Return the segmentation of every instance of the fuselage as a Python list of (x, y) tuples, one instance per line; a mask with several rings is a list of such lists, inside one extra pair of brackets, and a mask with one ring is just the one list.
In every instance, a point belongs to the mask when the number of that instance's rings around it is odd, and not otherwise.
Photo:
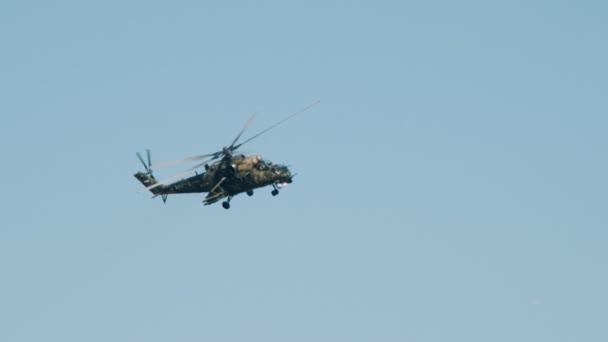
[(290, 183), (292, 175), (288, 168), (283, 165), (278, 165), (268, 161), (264, 161), (260, 156), (252, 156), (236, 155), (229, 160), (220, 160), (206, 167), (206, 172), (163, 186), (158, 187), (160, 194), (196, 193), (216, 191), (219, 183), (219, 186), (226, 196), (231, 196), (254, 189), (274, 184)]

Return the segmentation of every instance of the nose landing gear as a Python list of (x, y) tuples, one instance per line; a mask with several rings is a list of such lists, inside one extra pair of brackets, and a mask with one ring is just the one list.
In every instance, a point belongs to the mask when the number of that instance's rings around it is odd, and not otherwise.
[(272, 184), (272, 185), (274, 189), (273, 191), (272, 189), (271, 195), (274, 196), (278, 195), (279, 193), (279, 191), (276, 185), (277, 184)]

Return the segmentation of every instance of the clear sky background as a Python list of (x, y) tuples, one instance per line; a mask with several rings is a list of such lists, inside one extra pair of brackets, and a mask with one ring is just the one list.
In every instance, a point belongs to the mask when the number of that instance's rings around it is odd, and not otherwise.
[[(603, 1), (166, 1), (7, 1), (0, 3), (0, 144), (2, 180), (0, 246), (0, 341), (480, 341), (608, 341), (608, 180), (608, 103), (608, 5)], [(134, 153), (150, 147), (155, 161), (212, 152), (230, 143), (251, 113), (259, 113), (248, 135), (317, 100), (321, 104), (247, 145), (243, 150), (292, 167), (299, 176), (277, 198), (267, 188), (233, 199), (231, 209), (202, 205), (203, 194), (170, 197), (166, 205), (150, 196), (131, 175), (142, 168)], [(156, 176), (167, 176), (180, 169), (156, 169)]]

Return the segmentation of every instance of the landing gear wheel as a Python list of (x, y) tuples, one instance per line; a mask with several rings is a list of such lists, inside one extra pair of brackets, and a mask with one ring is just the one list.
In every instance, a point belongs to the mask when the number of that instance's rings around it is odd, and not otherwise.
[(249, 190), (245, 193), (249, 196), (253, 196), (254, 192), (253, 190)]
[(222, 207), (225, 209), (229, 209), (230, 207), (230, 203), (228, 201), (224, 201), (223, 203), (222, 201)]
[(276, 189), (275, 189), (271, 192), (272, 196), (275, 196), (279, 194), (279, 191)]

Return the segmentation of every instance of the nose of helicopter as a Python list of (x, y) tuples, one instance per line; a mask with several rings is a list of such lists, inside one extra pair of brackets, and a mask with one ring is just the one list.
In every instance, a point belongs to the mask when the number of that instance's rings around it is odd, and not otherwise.
[(294, 176), (288, 168), (286, 168), (287, 172), (287, 178), (285, 182), (288, 184), (291, 184), (293, 181), (293, 176)]
[(278, 165), (277, 168), (277, 174), (279, 175), (280, 181), (288, 184), (292, 183), (292, 179), (293, 177), (291, 172), (287, 166), (283, 165)]

